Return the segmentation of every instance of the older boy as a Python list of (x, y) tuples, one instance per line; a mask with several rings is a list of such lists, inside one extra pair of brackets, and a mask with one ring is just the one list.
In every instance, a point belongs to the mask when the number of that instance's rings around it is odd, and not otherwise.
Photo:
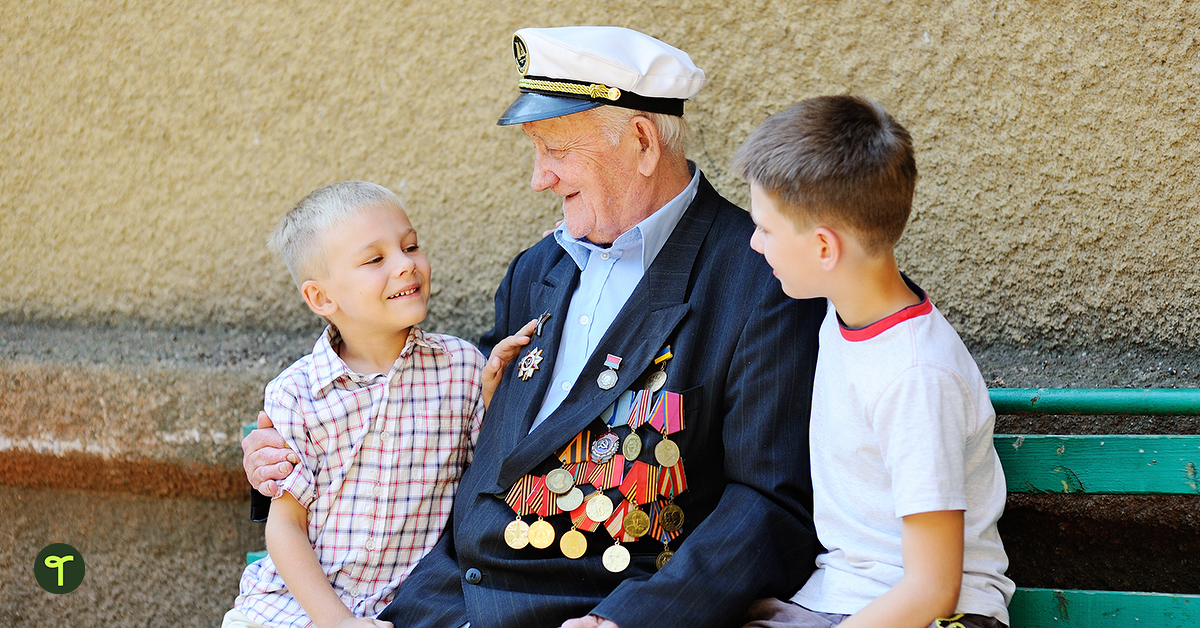
[(246, 567), (235, 606), (225, 617), (224, 627), (285, 626), (392, 626), (372, 618), (390, 602), (395, 591), (419, 559), (433, 546), (446, 523), (458, 480), (470, 460), (485, 406), (506, 365), (526, 341), (532, 325), (497, 345), (487, 366), (476, 348), (459, 338), (424, 332), (415, 325), (426, 316), (431, 270), (399, 200), (386, 188), (362, 181), (348, 181), (321, 187), (306, 197), (282, 219), (268, 244), (282, 256), (308, 307), (330, 323), (311, 352), (280, 374), (266, 389), (265, 410), (290, 447), (301, 455), (302, 462), (281, 484), (282, 492), (272, 506), (265, 531), (270, 557)]
[(763, 122), (736, 153), (733, 167), (750, 182), (755, 231), (750, 246), (765, 256), (787, 295), (793, 298), (828, 297), (830, 304), (821, 330), (810, 427), (815, 522), (818, 538), (827, 551), (817, 558), (817, 570), (789, 603), (769, 599), (756, 602), (747, 613), (748, 625), (762, 627), (998, 627), (1009, 621), (1006, 607), (1014, 585), (1004, 574), (1008, 562), (995, 526), (1004, 506), (1005, 483), (992, 440), (994, 416), (985, 383), (957, 334), (918, 286), (898, 272), (893, 251), (909, 216), (917, 174), (910, 134), (877, 104), (848, 95), (805, 100)]

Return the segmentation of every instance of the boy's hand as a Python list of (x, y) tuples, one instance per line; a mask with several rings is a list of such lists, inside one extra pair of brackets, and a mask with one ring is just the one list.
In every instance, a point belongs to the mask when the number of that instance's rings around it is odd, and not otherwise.
[(257, 418), (258, 429), (251, 432), (241, 443), (244, 452), (243, 466), (250, 484), (267, 497), (277, 497), (280, 489), (276, 481), (286, 478), (300, 461), (298, 454), (289, 449), (265, 412), (260, 412)]
[(493, 348), (482, 373), (483, 397), (485, 408), (490, 404), (491, 398), (502, 379), (504, 371), (508, 365), (519, 353), (522, 347), (530, 342), (539, 319), (533, 319), (523, 327), (515, 334), (504, 339)]

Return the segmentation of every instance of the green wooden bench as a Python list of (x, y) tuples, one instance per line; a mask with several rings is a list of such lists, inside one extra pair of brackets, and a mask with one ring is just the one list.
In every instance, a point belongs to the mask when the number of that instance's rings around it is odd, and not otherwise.
[[(1059, 435), (995, 435), (995, 445), (1005, 471), (1009, 493), (1122, 494), (1166, 494), (1199, 496), (1200, 436), (1142, 435), (1067, 436)], [(1010, 605), (1011, 628), (1200, 628), (1200, 595), (1137, 592), (1018, 588)], [(997, 414), (1169, 415), (1200, 415), (1200, 390), (1160, 389), (991, 389), (990, 395)], [(265, 550), (246, 554), (248, 563), (267, 555)], [(254, 428), (252, 424), (244, 427), (244, 435)]]
[[(1058, 435), (997, 435), (994, 442), (1003, 465), (1009, 493), (1042, 493), (1144, 495), (1200, 495), (1200, 436), (1142, 435), (1064, 436)], [(1018, 588), (1010, 606), (1012, 628), (1143, 628), (1194, 628), (1200, 626), (1200, 595), (1140, 592)], [(998, 414), (1167, 415), (1200, 415), (1200, 389), (991, 389), (991, 400)]]

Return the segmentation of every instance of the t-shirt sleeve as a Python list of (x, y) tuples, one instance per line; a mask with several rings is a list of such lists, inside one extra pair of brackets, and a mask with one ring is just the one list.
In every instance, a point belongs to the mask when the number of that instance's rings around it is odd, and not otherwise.
[(905, 371), (885, 390), (872, 414), (872, 428), (879, 442), (885, 466), (890, 474), (897, 517), (926, 512), (966, 509), (965, 480), (965, 452), (972, 414), (971, 395), (965, 381), (953, 372), (937, 366), (919, 365)]
[(295, 383), (281, 376), (269, 384), (266, 389), (264, 407), (274, 426), (290, 449), (298, 453), (301, 459), (301, 464), (295, 466), (290, 474), (279, 483), (282, 489), (291, 495), (308, 510), (316, 498), (314, 475), (319, 463), (318, 453), (309, 436), (309, 431), (305, 423), (302, 407)]

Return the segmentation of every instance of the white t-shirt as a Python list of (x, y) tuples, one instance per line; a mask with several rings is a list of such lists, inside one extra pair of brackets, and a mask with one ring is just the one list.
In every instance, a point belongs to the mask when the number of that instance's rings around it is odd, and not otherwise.
[[(1009, 623), (1007, 605), (1015, 586), (1004, 574), (1009, 563), (995, 526), (1004, 508), (1006, 490), (1002, 467), (993, 445), (994, 412), (982, 375), (954, 329), (927, 299), (858, 331), (842, 327), (831, 303), (821, 329), (810, 426), (810, 447), (814, 496), (814, 518), (818, 539), (828, 551), (817, 558), (817, 571), (791, 600), (813, 611), (852, 615), (896, 585), (902, 577), (901, 516), (933, 511), (964, 510), (964, 576), (957, 612), (980, 614)], [(910, 283), (916, 294), (925, 294)]]

